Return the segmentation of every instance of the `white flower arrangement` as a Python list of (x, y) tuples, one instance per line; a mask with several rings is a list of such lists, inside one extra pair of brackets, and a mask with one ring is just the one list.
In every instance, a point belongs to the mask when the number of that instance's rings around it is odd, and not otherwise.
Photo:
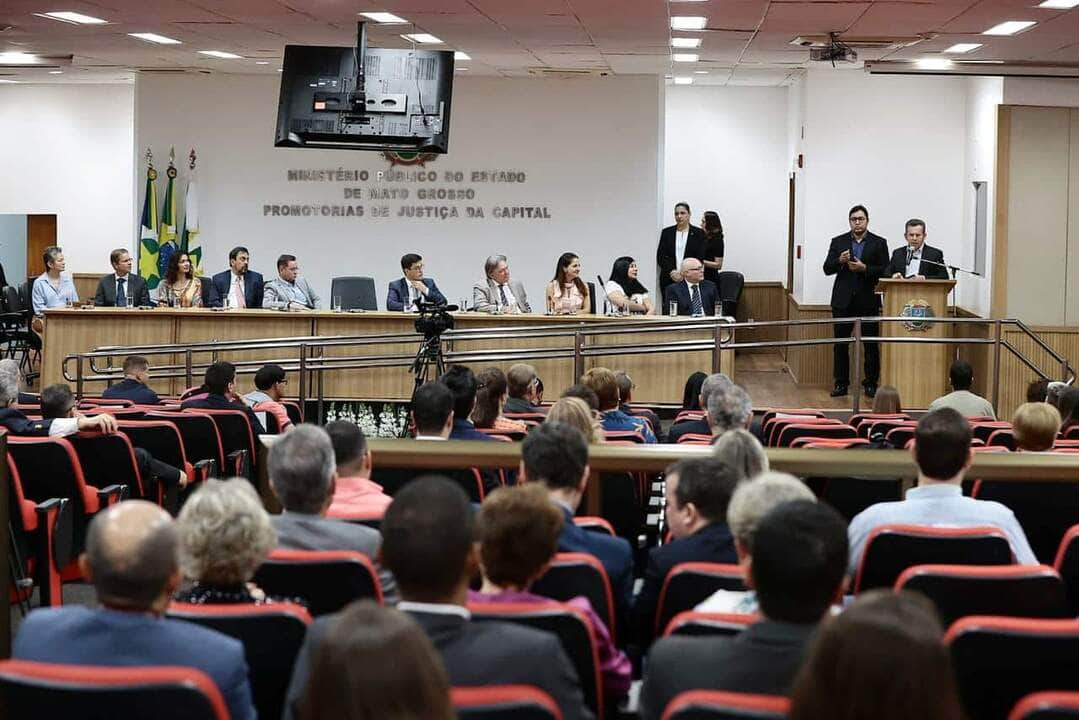
[(390, 402), (381, 403), (376, 413), (375, 404), (361, 403), (344, 403), (330, 403), (326, 416), (326, 422), (338, 420), (352, 422), (362, 430), (367, 437), (397, 438), (404, 437), (408, 422), (408, 413), (404, 405)]

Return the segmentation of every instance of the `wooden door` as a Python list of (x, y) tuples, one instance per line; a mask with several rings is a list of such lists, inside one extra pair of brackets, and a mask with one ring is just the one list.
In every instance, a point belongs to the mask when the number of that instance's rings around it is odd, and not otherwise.
[(43, 255), (46, 248), (56, 245), (57, 216), (53, 214), (27, 215), (27, 273), (28, 279), (32, 279), (44, 272)]

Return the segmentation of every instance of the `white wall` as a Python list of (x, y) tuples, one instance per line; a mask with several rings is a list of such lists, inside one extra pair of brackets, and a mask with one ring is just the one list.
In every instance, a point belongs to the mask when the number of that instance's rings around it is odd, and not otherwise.
[[(136, 89), (136, 146), (153, 148), (158, 158), (173, 144), (182, 158), (193, 145), (199, 156), (201, 231), (206, 272), (224, 270), (229, 247), (243, 243), (252, 250), (254, 269), (272, 276), (276, 256), (285, 251), (297, 254), (302, 271), (321, 293), (328, 294), (331, 276), (359, 274), (377, 278), (381, 308), (387, 282), (400, 277), (399, 257), (408, 250), (423, 254), (427, 271), (453, 303), (470, 291), (472, 283), (481, 279), (484, 259), (495, 251), (509, 255), (512, 275), (524, 282), (535, 307), (542, 309), (543, 287), (553, 274), (558, 255), (569, 250), (580, 254), (586, 279), (608, 274), (614, 258), (625, 253), (639, 258), (643, 277), (654, 277), (659, 193), (658, 150), (661, 146), (662, 79), (640, 76), (579, 80), (455, 78), (449, 153), (426, 168), (439, 174), (434, 183), (344, 182), (288, 182), (288, 169), (390, 170), (390, 164), (376, 153), (273, 148), (272, 144), (277, 106), (278, 78), (214, 76), (153, 77), (140, 77)], [(365, 217), (274, 217), (264, 215), (265, 204), (364, 205)], [(472, 171), (505, 170), (526, 172), (524, 184), (444, 182), (444, 172), (460, 170), (469, 178)], [(462, 218), (397, 218), (398, 208), (417, 205), (456, 206)], [(417, 201), (415, 191), (430, 188), (474, 188), (475, 201)], [(492, 218), (494, 206), (546, 206), (550, 220)], [(375, 187), (410, 189), (409, 200), (371, 201), (365, 191)], [(464, 218), (466, 204), (484, 208), (484, 219)], [(371, 205), (388, 205), (391, 218), (370, 217)], [(345, 200), (344, 189), (363, 187), (364, 200)], [(139, 207), (145, 177), (139, 169)]]
[(1010, 105), (1023, 105), (1061, 107), (1079, 107), (1079, 79), (1025, 78), (1004, 78), (1003, 83), (1003, 103)]
[(804, 170), (797, 166), (798, 155), (804, 154), (805, 148), (804, 132), (807, 103), (807, 82), (804, 74), (789, 85), (787, 141), (789, 169), (794, 174), (795, 184), (794, 231), (794, 248), (792, 286), (789, 290), (795, 298), (804, 298), (805, 266), (805, 208), (806, 179)]
[(133, 187), (133, 89), (131, 85), (30, 85), (0, 84), (0, 169), (0, 213), (57, 214), (57, 242), (63, 247), (69, 271), (107, 271), (109, 250), (116, 247), (136, 248)]
[(705, 209), (718, 211), (723, 224), (725, 236), (724, 269), (740, 271), (751, 281), (785, 281), (787, 242), (787, 92), (786, 88), (670, 86), (667, 90), (665, 144), (664, 225), (673, 224), (673, 205), (681, 200), (691, 204), (694, 225), (699, 223)]

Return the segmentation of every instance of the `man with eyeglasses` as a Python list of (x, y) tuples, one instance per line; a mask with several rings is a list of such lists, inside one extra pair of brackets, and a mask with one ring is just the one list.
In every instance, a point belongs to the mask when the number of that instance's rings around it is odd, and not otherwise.
[[(831, 298), (833, 318), (880, 316), (881, 304), (875, 289), (889, 262), (889, 253), (886, 240), (868, 231), (869, 211), (862, 205), (855, 205), (848, 213), (850, 231), (833, 238), (823, 267), (825, 275), (836, 275)], [(834, 387), (830, 394), (833, 398), (847, 395), (849, 384), (849, 344), (834, 344), (833, 349), (834, 373)], [(880, 360), (878, 343), (864, 343), (864, 372), (863, 383), (867, 397), (874, 397), (879, 382)], [(834, 324), (834, 338), (849, 338), (853, 333), (853, 322)], [(865, 322), (861, 327), (863, 336), (879, 336), (879, 322)]]
[(414, 253), (408, 253), (401, 258), (402, 278), (389, 283), (386, 305), (388, 311), (418, 312), (418, 304), (440, 305), (446, 303), (446, 298), (439, 290), (433, 279), (424, 278), (422, 257)]
[(503, 413), (534, 413), (539, 411), (536, 393), (539, 379), (533, 366), (522, 363), (511, 365), (507, 372), (507, 390), (508, 398), (503, 408)]
[(278, 277), (266, 283), (264, 290), (263, 308), (293, 311), (320, 309), (320, 298), (305, 278), (299, 275), (299, 267), (296, 256), (289, 254), (282, 254), (277, 261)]
[(719, 298), (717, 285), (704, 279), (704, 266), (702, 260), (688, 256), (681, 264), (682, 281), (671, 284), (664, 291), (665, 306), (669, 308), (672, 302), (677, 304), (677, 315), (686, 315), (696, 317), (711, 316), (715, 315), (715, 306)]
[(266, 364), (256, 372), (254, 380), (257, 389), (244, 395), (242, 399), (257, 412), (265, 412), (273, 416), (277, 423), (278, 432), (283, 432), (293, 424), (281, 402), (285, 395), (288, 381), (286, 373), (281, 366), (274, 364)]

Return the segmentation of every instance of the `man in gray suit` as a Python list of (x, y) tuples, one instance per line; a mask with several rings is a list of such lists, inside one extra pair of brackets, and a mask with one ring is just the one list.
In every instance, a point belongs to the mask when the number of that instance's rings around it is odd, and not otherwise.
[(288, 254), (282, 254), (277, 260), (278, 277), (266, 282), (262, 307), (270, 309), (299, 310), (318, 309), (320, 305), (320, 299), (308, 282), (298, 274), (299, 269), (296, 256)]
[[(316, 425), (300, 424), (276, 441), (270, 451), (268, 465), (270, 485), (284, 508), (284, 513), (271, 517), (278, 539), (278, 548), (298, 550), (349, 550), (361, 552), (376, 563), (383, 538), (378, 531), (363, 525), (327, 518), (325, 514), (333, 499), (337, 471), (332, 443), (326, 431)], [(385, 600), (389, 604), (396, 604), (398, 596), (395, 580), (389, 572), (380, 567), (379, 574)]]
[(474, 308), (477, 312), (498, 313), (531, 313), (524, 286), (518, 281), (510, 279), (507, 259), (505, 255), (492, 255), (485, 262), (486, 282), (474, 284)]

